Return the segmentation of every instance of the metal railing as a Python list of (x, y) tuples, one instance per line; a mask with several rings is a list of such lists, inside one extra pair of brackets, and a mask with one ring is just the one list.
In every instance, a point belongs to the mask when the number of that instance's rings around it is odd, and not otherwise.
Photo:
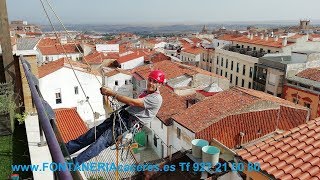
[[(50, 107), (48, 111), (48, 106), (45, 104), (47, 104), (44, 99), (43, 99), (39, 90), (39, 84), (37, 78), (32, 74), (30, 65), (27, 61), (23, 56), (20, 56), (20, 60), (22, 64), (25, 73), (30, 89), (33, 101), (36, 107), (38, 115), (40, 125), (45, 135), (47, 143), (53, 162), (57, 163), (58, 164), (66, 164), (65, 159), (63, 154), (60, 148), (60, 146), (56, 137), (55, 131), (51, 123), (54, 123), (53, 119), (54, 113), (50, 112)], [(58, 179), (65, 180), (72, 180), (73, 178), (69, 170), (64, 170), (66, 171), (58, 171), (56, 172), (58, 177)]]

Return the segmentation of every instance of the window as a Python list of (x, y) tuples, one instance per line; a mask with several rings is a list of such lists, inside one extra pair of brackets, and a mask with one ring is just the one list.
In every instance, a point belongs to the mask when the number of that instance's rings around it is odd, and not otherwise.
[(241, 45), (241, 48), (244, 48), (244, 45)]
[(225, 71), (225, 77), (229, 76), (228, 75), (227, 71), (226, 73)]
[(161, 122), (161, 129), (163, 129), (163, 122)]
[(230, 83), (232, 83), (233, 76), (234, 75), (230, 74)]
[(274, 93), (270, 91), (267, 91), (268, 94), (274, 95)]
[(154, 141), (154, 146), (157, 147), (157, 138), (155, 134), (154, 135), (154, 139), (153, 137)]
[(315, 88), (314, 86), (313, 90), (316, 91), (320, 92), (320, 88)]
[(249, 74), (250, 72), (249, 77), (252, 78), (253, 76), (253, 69), (254, 68), (250, 67), (250, 71)]
[(256, 47), (253, 47), (253, 50), (256, 50)]
[(220, 76), (222, 76), (223, 72), (223, 70), (220, 70)]
[(309, 85), (301, 84), (300, 82), (299, 86), (307, 89), (310, 89), (310, 86)]
[(236, 75), (236, 80), (235, 85), (238, 85), (238, 77)]
[(62, 102), (61, 93), (61, 89), (57, 89), (55, 94), (56, 98), (56, 104), (61, 104)]
[(177, 127), (177, 138), (180, 139), (181, 137), (181, 129)]
[(237, 63), (236, 72), (239, 72), (239, 63)]
[(246, 68), (245, 70), (246, 66), (247, 65), (243, 65), (243, 70), (242, 74), (245, 75), (245, 72)]
[(125, 80), (125, 85), (128, 85), (129, 84), (128, 80)]
[(75, 86), (74, 88), (74, 92), (75, 94), (79, 94), (78, 90), (78, 86)]
[(281, 94), (276, 94), (278, 95), (276, 96), (281, 98), (282, 94), (280, 93)]
[(269, 50), (266, 52), (271, 53), (271, 50)]
[(217, 66), (219, 63), (219, 56), (218, 55), (216, 60), (217, 62)]
[(216, 70), (216, 74), (220, 73), (219, 72), (217, 67)]
[(251, 82), (248, 83), (248, 88), (251, 88)]
[(226, 59), (226, 68), (228, 68), (228, 59)]
[(294, 97), (293, 99), (293, 103), (298, 104), (299, 102), (299, 100), (298, 99)]
[(221, 58), (221, 67), (223, 67), (223, 58)]
[(304, 106), (310, 109), (310, 105), (311, 107), (310, 103), (306, 102), (304, 102)]
[(242, 79), (242, 87), (244, 87), (244, 79)]
[(233, 61), (231, 61), (231, 70), (233, 70)]
[(116, 79), (115, 83), (116, 87), (118, 85), (118, 81)]

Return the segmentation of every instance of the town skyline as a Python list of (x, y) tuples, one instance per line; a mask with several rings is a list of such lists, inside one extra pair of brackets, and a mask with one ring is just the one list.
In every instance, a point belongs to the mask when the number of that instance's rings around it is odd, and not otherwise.
[[(251, 0), (236, 2), (231, 0), (220, 2), (205, 0), (195, 2), (179, 0), (172, 2), (166, 0), (159, 2), (151, 2), (144, 0), (139, 0), (132, 2), (119, 1), (110, 3), (102, 1), (91, 2), (70, 0), (66, 2), (59, 1), (51, 2), (51, 4), (64, 23), (73, 24), (137, 24), (143, 25), (150, 24), (155, 25), (215, 23), (250, 22), (297, 21), (303, 19), (309, 19), (312, 21), (319, 21), (320, 17), (316, 9), (320, 4), (320, 2), (313, 0), (309, 0), (308, 3), (302, 3), (296, 0), (292, 1), (285, 0), (280, 2), (272, 0), (266, 4)], [(26, 2), (18, 2), (17, 0), (7, 1), (9, 20), (25, 20), (39, 24), (49, 24), (40, 2), (33, 0)], [(46, 6), (48, 12), (50, 7)], [(16, 6), (17, 2), (21, 5)]]

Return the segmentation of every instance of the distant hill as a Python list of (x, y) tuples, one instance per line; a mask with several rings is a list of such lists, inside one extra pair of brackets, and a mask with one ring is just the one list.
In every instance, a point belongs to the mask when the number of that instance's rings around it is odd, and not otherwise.
[[(91, 31), (103, 33), (117, 33), (121, 32), (144, 33), (160, 33), (195, 32), (200, 32), (204, 24), (192, 24), (188, 25), (184, 24), (166, 25), (153, 25), (155, 26), (149, 25), (114, 25), (92, 24), (67, 24), (65, 25), (68, 30), (83, 31)], [(264, 22), (235, 22), (219, 23), (205, 24), (211, 32), (212, 30), (221, 28), (223, 26), (228, 29), (245, 30), (249, 26), (254, 26), (260, 28), (274, 28), (286, 26), (297, 26), (299, 22), (293, 21), (268, 21)], [(41, 25), (43, 32), (52, 31), (51, 26), (47, 25)], [(320, 24), (320, 21), (315, 21), (310, 25), (316, 26)], [(55, 26), (57, 30), (62, 31), (62, 28), (59, 29), (60, 26)]]

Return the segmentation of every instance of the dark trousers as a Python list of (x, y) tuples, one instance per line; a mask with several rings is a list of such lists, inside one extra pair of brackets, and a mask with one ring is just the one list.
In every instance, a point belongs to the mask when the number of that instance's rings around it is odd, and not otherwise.
[[(90, 145), (86, 150), (82, 152), (75, 158), (73, 162), (81, 164), (87, 161), (96, 156), (103, 150), (114, 144), (113, 131), (113, 122), (114, 114), (113, 114), (102, 123), (96, 127), (96, 142), (95, 139), (95, 129), (94, 127), (76, 139), (70, 141), (66, 144), (69, 154), (72, 154), (89, 145)], [(130, 118), (130, 114), (127, 111), (123, 110), (120, 113), (121, 119), (122, 117), (124, 124), (127, 126), (128, 130), (132, 125)], [(121, 133), (120, 123), (116, 114), (115, 132), (116, 139)], [(123, 124), (121, 124), (123, 131), (125, 131), (125, 128)]]

